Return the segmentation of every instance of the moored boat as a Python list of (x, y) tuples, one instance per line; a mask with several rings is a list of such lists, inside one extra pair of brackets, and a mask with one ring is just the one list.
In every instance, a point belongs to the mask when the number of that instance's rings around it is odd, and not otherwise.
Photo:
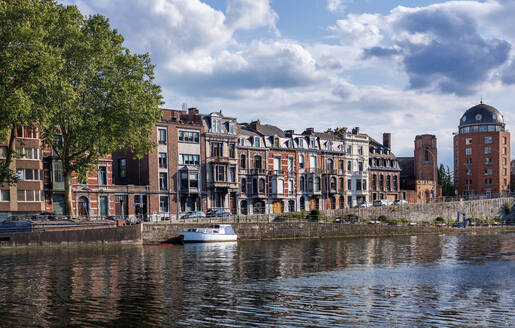
[(210, 242), (233, 241), (237, 241), (237, 236), (233, 229), (231, 225), (217, 224), (207, 228), (192, 228), (187, 231), (179, 233), (179, 237), (183, 243), (193, 242)]

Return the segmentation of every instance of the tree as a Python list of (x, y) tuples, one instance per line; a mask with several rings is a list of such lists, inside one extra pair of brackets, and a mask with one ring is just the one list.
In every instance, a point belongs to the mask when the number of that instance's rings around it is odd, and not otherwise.
[(117, 149), (129, 150), (139, 158), (156, 146), (148, 138), (152, 134), (154, 123), (161, 117), (161, 88), (154, 83), (154, 67), (151, 63), (148, 54), (134, 55), (127, 49), (122, 46), (123, 38), (116, 30), (111, 29), (108, 20), (100, 15), (84, 17), (75, 6), (58, 6), (59, 24), (52, 32), (51, 46), (59, 49), (62, 62), (58, 76), (52, 81), (53, 87), (46, 95), (44, 105), (37, 113), (44, 145), (51, 147), (62, 164), (65, 187), (65, 210), (67, 215), (72, 215), (72, 174), (75, 173), (84, 178), (88, 171), (94, 170), (100, 158), (105, 157)]
[(326, 133), (333, 133), (339, 137), (344, 137), (347, 131), (347, 128), (345, 127), (337, 127), (333, 130), (332, 128), (328, 128), (330, 129), (326, 130)]
[(441, 164), (438, 170), (438, 184), (441, 186), (442, 190), (442, 195), (445, 196), (454, 196), (454, 191), (453, 182), (449, 167), (445, 168), (443, 164)]
[(35, 108), (42, 102), (42, 97), (48, 90), (50, 81), (55, 77), (59, 66), (59, 57), (52, 47), (48, 45), (49, 32), (52, 26), (56, 24), (58, 17), (54, 10), (56, 6), (53, 1), (33, 0), (0, 0), (0, 143), (7, 141), (5, 159), (0, 160), (0, 183), (5, 182), (12, 184), (16, 183), (17, 179), (11, 165), (16, 155), (16, 145), (15, 141), (17, 128), (23, 126), (32, 126), (38, 123)]

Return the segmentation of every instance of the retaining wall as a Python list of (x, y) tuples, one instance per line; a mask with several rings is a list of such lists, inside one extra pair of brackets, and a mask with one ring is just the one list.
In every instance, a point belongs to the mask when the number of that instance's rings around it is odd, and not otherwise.
[(139, 225), (135, 225), (116, 228), (82, 229), (73, 230), (45, 231), (22, 233), (4, 234), (0, 234), (0, 247), (29, 247), (52, 246), (68, 246), (91, 245), (118, 244), (142, 244), (142, 231), (143, 227), (140, 223)]
[[(498, 232), (515, 231), (515, 226), (458, 228), (448, 227), (398, 226), (359, 224), (355, 224), (304, 222), (290, 222), (250, 223), (231, 223), (239, 239), (284, 239), (307, 238), (339, 237), (360, 236), (403, 235), (430, 234), (474, 232)], [(174, 237), (178, 236), (179, 232), (184, 231), (190, 228), (198, 228), (207, 227), (211, 224), (177, 224), (171, 223), (165, 224), (145, 223), (143, 226), (143, 241), (146, 243), (155, 243), (164, 242)]]

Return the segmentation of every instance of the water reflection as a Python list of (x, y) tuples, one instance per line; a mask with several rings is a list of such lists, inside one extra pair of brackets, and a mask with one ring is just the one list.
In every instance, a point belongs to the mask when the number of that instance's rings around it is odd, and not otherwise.
[(286, 326), (384, 326), (384, 324), (406, 326), (515, 326), (511, 311), (514, 303), (515, 253), (515, 233), (514, 234), (406, 236), (387, 238), (370, 238), (194, 244), (183, 246), (157, 246), (0, 251), (0, 320), (2, 326), (82, 326), (134, 327), (149, 326), (208, 326), (219, 325), (279, 327)]

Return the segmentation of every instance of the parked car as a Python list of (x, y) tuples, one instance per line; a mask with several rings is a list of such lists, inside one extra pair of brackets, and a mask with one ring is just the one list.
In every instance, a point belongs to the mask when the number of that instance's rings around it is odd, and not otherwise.
[(375, 200), (373, 204), (375, 206), (387, 206), (392, 205), (392, 202), (389, 200), (385, 199), (381, 199), (379, 200)]
[(366, 201), (361, 202), (359, 205), (358, 203), (358, 208), (364, 208), (371, 207), (372, 205), (372, 204)]
[(206, 214), (204, 212), (200, 211), (192, 211), (188, 212), (180, 218), (184, 219), (201, 218), (205, 218), (206, 216)]
[(213, 216), (218, 217), (223, 217), (229, 216), (233, 215), (229, 212), (221, 210), (216, 210), (213, 212)]
[(408, 204), (408, 202), (407, 201), (402, 199), (399, 199), (395, 201), (394, 204), (395, 205), (401, 205)]

